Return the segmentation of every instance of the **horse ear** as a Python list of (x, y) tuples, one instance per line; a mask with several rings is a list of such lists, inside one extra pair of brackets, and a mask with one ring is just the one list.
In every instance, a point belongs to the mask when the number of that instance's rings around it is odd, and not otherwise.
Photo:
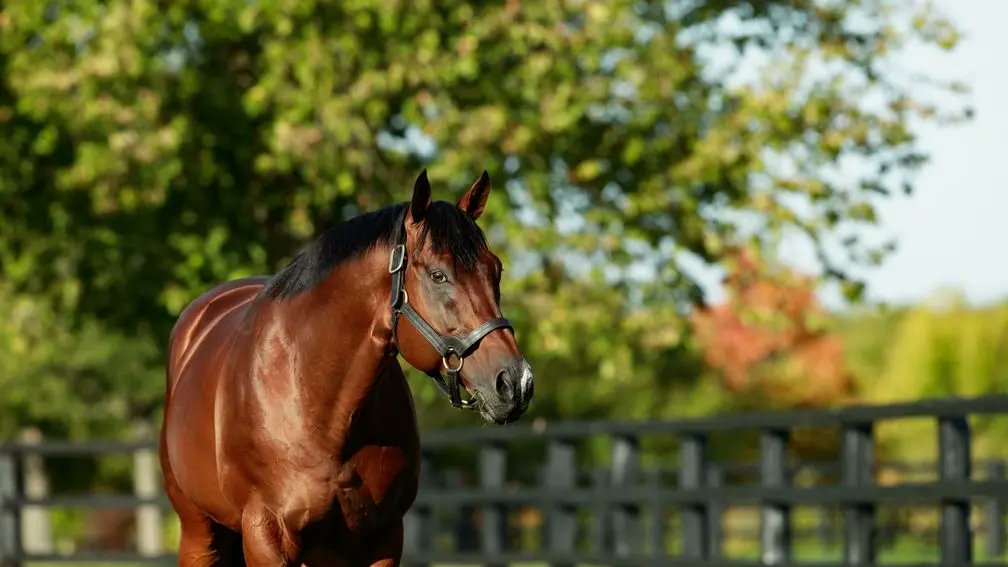
[(429, 207), (431, 203), (431, 189), (425, 168), (418, 177), (415, 183), (410, 208), (412, 219), (414, 223), (419, 223), (423, 221), (426, 216)]
[(480, 177), (460, 199), (457, 204), (459, 208), (474, 220), (478, 219), (484, 210), (489, 194), (491, 187), (490, 177), (485, 169)]

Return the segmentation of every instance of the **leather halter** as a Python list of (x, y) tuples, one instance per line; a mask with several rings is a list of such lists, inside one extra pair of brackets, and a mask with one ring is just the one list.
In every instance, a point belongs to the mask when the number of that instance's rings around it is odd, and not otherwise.
[[(404, 280), (407, 262), (406, 245), (406, 232), (404, 224), (400, 222), (397, 242), (390, 254), (388, 270), (392, 277), (392, 285), (390, 306), (392, 310), (392, 356), (398, 352), (397, 325), (399, 317), (403, 314), (416, 329), (442, 357), (441, 370), (428, 373), (441, 393), (446, 396), (455, 408), (477, 410), (478, 401), (461, 399), (461, 380), (459, 374), (464, 364), (465, 358), (472, 352), (479, 341), (494, 330), (505, 328), (513, 330), (512, 324), (505, 318), (490, 318), (463, 337), (439, 334), (409, 303)], [(455, 367), (450, 366), (449, 359), (455, 356), (459, 364)], [(403, 215), (403, 222), (408, 211), (408, 206)]]

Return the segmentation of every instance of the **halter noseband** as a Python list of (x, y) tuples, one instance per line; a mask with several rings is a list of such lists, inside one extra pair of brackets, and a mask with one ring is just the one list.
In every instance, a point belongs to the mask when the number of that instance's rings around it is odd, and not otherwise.
[[(463, 337), (440, 334), (414, 310), (408, 299), (404, 279), (407, 262), (406, 245), (406, 232), (404, 223), (400, 223), (397, 241), (390, 254), (388, 270), (392, 277), (392, 285), (390, 306), (392, 310), (392, 333), (393, 355), (398, 351), (397, 332), (397, 325), (400, 315), (404, 315), (420, 333), (442, 357), (442, 370), (428, 373), (441, 393), (446, 396), (454, 407), (473, 410), (477, 408), (477, 403), (472, 400), (462, 400), (461, 395), (461, 380), (459, 374), (464, 364), (465, 357), (469, 355), (480, 340), (493, 331), (504, 328), (514, 329), (506, 318), (490, 318)], [(458, 357), (458, 366), (451, 367), (448, 360), (453, 356)], [(403, 222), (408, 211), (408, 206), (403, 215)]]

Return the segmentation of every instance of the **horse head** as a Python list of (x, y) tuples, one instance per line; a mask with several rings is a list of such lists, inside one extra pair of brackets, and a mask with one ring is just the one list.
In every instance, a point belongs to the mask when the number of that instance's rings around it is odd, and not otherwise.
[[(500, 260), (490, 249), (483, 233), (476, 222), (484, 210), (491, 188), (489, 176), (485, 171), (456, 204), (431, 200), (431, 187), (425, 171), (416, 180), (411, 201), (405, 210), (400, 234), (390, 256), (389, 269), (393, 279), (392, 303), (394, 340), (404, 359), (416, 368), (430, 375), (455, 406), (478, 410), (486, 420), (501, 424), (515, 421), (526, 411), (533, 394), (534, 382), (531, 368), (517, 344), (510, 323), (502, 315), (500, 307), (500, 282), (503, 268)], [(468, 391), (470, 399), (462, 400), (460, 387)]]

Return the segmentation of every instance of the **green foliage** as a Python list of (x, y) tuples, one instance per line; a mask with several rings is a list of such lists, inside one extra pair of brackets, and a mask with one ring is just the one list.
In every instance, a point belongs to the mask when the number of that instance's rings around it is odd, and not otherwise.
[(846, 335), (853, 340), (848, 343), (851, 364), (859, 379), (859, 388), (866, 400), (879, 403), (910, 400), (925, 397), (986, 395), (1002, 391), (1005, 376), (1008, 372), (1008, 303), (982, 308), (968, 307), (959, 297), (942, 298), (941, 303), (926, 303), (908, 310), (847, 321)]
[[(402, 198), (421, 162), (432, 162), (431, 176), (455, 190), (486, 166), (511, 196), (492, 200), (488, 223), (506, 227), (508, 252), (534, 250), (546, 257), (580, 253), (617, 270), (645, 258), (658, 267), (655, 292), (671, 298), (693, 289), (671, 251), (686, 251), (716, 263), (726, 245), (751, 233), (731, 213), (745, 213), (762, 228), (753, 237), (798, 227), (818, 241), (837, 221), (875, 222), (869, 198), (921, 161), (906, 120), (924, 105), (881, 69), (889, 51), (915, 34), (942, 44), (955, 44), (932, 14), (916, 13), (918, 31), (897, 32), (888, 22), (914, 11), (912, 5), (875, 1), (822, 5), (810, 2), (768, 2), (747, 10), (712, 1), (663, 9), (663, 4), (626, 1), (488, 4), (294, 0), (252, 3), (192, 0), (163, 7), (149, 0), (74, 3), (16, 2), (6, 6), (0, 47), (0, 112), (5, 128), (0, 186), (4, 194), (4, 273), (22, 288), (54, 293), (78, 309), (125, 326), (152, 320), (160, 331), (192, 296), (221, 279), (275, 268), (316, 230), (342, 217)], [(732, 72), (716, 73), (708, 49), (733, 47), (732, 62), (753, 51), (773, 56), (757, 81), (732, 82)], [(852, 187), (832, 182), (825, 172), (830, 166), (855, 155), (870, 155), (879, 173)], [(890, 103), (880, 109), (860, 104), (869, 92)], [(578, 217), (574, 231), (556, 227), (555, 220)], [(723, 23), (731, 17), (746, 24), (738, 31)], [(424, 135), (430, 148), (405, 142)], [(515, 209), (539, 220), (518, 221)]]
[[(967, 306), (957, 295), (940, 295), (935, 300), (913, 308), (880, 314), (870, 314), (848, 319), (842, 323), (841, 332), (846, 341), (849, 364), (857, 379), (860, 399), (872, 403), (898, 402), (925, 398), (951, 396), (973, 396), (1003, 393), (1008, 370), (1008, 303), (979, 308)], [(934, 450), (934, 424), (928, 419), (901, 424), (880, 436), (893, 455), (908, 458), (930, 458), (929, 452)], [(978, 454), (999, 454), (1008, 436), (1008, 427), (1000, 420), (977, 418), (973, 424)]]
[[(174, 317), (190, 299), (222, 280), (279, 269), (314, 233), (342, 218), (404, 199), (419, 168), (427, 164), (441, 198), (453, 198), (485, 167), (498, 187), (483, 221), (508, 268), (505, 311), (519, 322), (522, 342), (542, 378), (535, 412), (541, 416), (651, 416), (716, 408), (720, 402), (710, 384), (702, 384), (683, 331), (683, 308), (699, 298), (692, 265), (721, 263), (730, 247), (740, 244), (771, 250), (783, 234), (802, 234), (820, 250), (824, 278), (844, 280), (854, 296), (861, 288), (844, 273), (845, 265), (872, 264), (884, 253), (849, 236), (859, 226), (875, 224), (874, 203), (906, 185), (923, 159), (909, 125), (913, 117), (943, 118), (922, 87), (890, 69), (890, 56), (911, 40), (952, 48), (958, 35), (940, 16), (910, 0), (705, 2), (594, 1), (534, 2), (238, 0), (85, 0), (73, 2), (18, 0), (0, 7), (0, 275), (5, 283), (0, 299), (30, 313), (4, 329), (7, 391), (2, 434), (23, 422), (51, 423), (51, 430), (79, 436), (109, 432), (114, 422), (152, 413), (161, 384), (161, 352)], [(860, 164), (861, 178), (838, 181), (841, 164)], [(424, 385), (416, 395), (425, 409), (433, 404), (434, 390)], [(421, 411), (431, 424), (456, 418)], [(839, 241), (851, 261), (830, 255)]]
[(76, 329), (69, 329), (55, 310), (44, 301), (28, 296), (10, 293), (6, 286), (0, 286), (0, 311), (9, 315), (0, 321), (0, 388), (3, 393), (0, 415), (0, 439), (13, 438), (20, 429), (30, 424), (58, 438), (117, 437), (134, 418), (151, 415), (163, 394), (164, 379), (160, 364), (160, 352), (155, 343), (145, 336), (126, 336), (89, 319)]

